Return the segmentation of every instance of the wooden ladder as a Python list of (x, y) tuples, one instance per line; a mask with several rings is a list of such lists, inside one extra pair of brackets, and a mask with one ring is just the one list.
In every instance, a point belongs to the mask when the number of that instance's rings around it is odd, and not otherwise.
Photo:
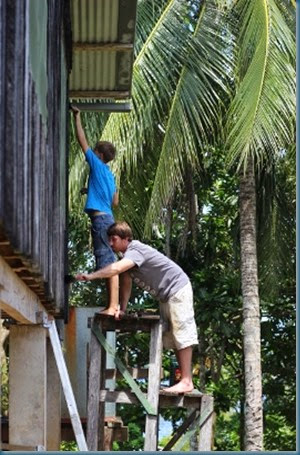
[[(146, 412), (144, 451), (156, 451), (158, 447), (158, 420), (160, 407), (182, 407), (190, 409), (190, 414), (177, 431), (163, 450), (179, 450), (193, 433), (200, 429), (198, 450), (207, 451), (211, 450), (213, 412), (213, 397), (201, 393), (197, 391), (183, 395), (174, 394), (170, 395), (160, 390), (162, 351), (162, 323), (159, 315), (145, 315), (128, 314), (120, 321), (115, 321), (113, 317), (98, 313), (90, 320), (91, 332), (89, 376), (88, 390), (87, 429), (87, 444), (90, 451), (104, 450), (104, 440), (105, 402), (129, 404), (141, 404)], [(139, 369), (127, 369), (120, 359), (116, 356), (115, 349), (106, 342), (106, 331), (127, 332), (150, 332), (149, 366), (147, 370)], [(131, 389), (124, 391), (109, 391), (105, 389), (105, 381), (113, 375), (117, 378), (117, 373), (106, 369), (106, 354), (111, 355), (119, 372), (125, 379)], [(143, 393), (134, 379), (147, 377), (148, 381), (147, 394)]]

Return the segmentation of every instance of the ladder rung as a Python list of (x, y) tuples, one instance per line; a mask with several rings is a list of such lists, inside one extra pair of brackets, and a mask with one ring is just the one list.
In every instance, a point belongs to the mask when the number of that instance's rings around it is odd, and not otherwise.
[(19, 445), (15, 444), (3, 443), (2, 442), (1, 447), (3, 450), (12, 451), (28, 451), (32, 452), (37, 451), (45, 451), (45, 447), (41, 445), (33, 446)]
[[(164, 392), (160, 390), (159, 399), (159, 407), (181, 407), (188, 408), (199, 409), (201, 404), (201, 400), (204, 395), (199, 392), (195, 392), (184, 395), (171, 395)], [(112, 391), (100, 390), (100, 402), (122, 403), (125, 404), (137, 404), (140, 402), (133, 393), (129, 391)]]
[[(133, 379), (144, 379), (148, 378), (148, 372), (149, 372), (148, 368), (127, 368), (128, 371), (131, 375)], [(123, 378), (123, 375), (117, 370), (113, 368), (111, 369), (106, 369), (105, 372), (105, 378), (108, 379), (118, 379)], [(163, 378), (163, 370), (161, 370), (161, 378)]]
[(104, 331), (132, 332), (142, 331), (145, 332), (150, 332), (153, 325), (158, 323), (161, 318), (157, 315), (149, 315), (142, 317), (135, 316), (127, 317), (122, 318), (120, 321), (116, 321), (112, 316), (102, 315), (100, 314), (95, 315), (95, 318), (90, 318), (88, 320), (88, 326), (91, 327), (92, 321), (94, 319), (97, 326), (101, 322), (101, 330)]

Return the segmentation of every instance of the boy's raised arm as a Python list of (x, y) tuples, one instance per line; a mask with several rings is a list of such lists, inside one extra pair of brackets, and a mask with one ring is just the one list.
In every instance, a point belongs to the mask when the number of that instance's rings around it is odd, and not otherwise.
[(89, 147), (84, 131), (82, 127), (80, 115), (80, 111), (78, 108), (71, 106), (72, 111), (74, 116), (76, 131), (76, 135), (79, 143), (84, 153), (89, 149)]
[(116, 191), (113, 196), (112, 206), (115, 207), (117, 207), (119, 203), (119, 195), (118, 191)]

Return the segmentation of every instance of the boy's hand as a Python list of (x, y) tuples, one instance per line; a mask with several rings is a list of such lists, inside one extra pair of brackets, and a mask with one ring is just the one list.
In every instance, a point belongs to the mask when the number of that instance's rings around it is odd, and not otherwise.
[(80, 114), (80, 111), (77, 107), (70, 105), (72, 111), (74, 115), (74, 117), (75, 117)]
[(87, 281), (91, 280), (89, 278), (89, 274), (84, 273), (80, 273), (74, 276), (75, 280), (80, 281)]
[(125, 314), (125, 312), (119, 309), (115, 312), (114, 318), (115, 317), (116, 320), (121, 320)]

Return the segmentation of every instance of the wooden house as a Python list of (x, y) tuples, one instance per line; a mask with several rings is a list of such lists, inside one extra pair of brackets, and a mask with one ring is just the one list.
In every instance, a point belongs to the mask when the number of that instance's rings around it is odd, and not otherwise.
[(68, 131), (70, 118), (69, 107), (70, 100), (78, 100), (90, 110), (102, 110), (99, 104), (105, 98), (105, 110), (114, 110), (114, 99), (130, 99), (136, 0), (0, 0), (0, 260), (0, 309), (9, 329), (9, 354), (10, 360), (9, 383), (9, 450), (35, 450), (38, 446), (48, 450), (59, 450), (60, 438), (60, 382), (44, 322), (53, 316), (59, 325), (68, 324), (68, 291), (65, 279), (67, 268)]

